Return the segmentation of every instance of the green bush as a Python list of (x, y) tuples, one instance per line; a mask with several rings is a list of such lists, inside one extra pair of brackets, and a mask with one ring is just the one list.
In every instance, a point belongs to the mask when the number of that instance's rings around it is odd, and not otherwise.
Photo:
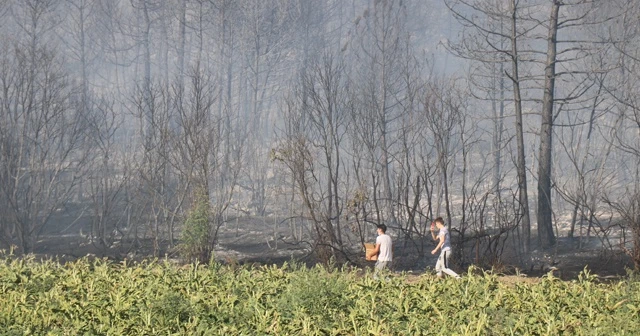
[(186, 259), (193, 261), (197, 260), (203, 263), (208, 263), (211, 257), (210, 230), (211, 232), (210, 221), (210, 205), (207, 193), (203, 191), (197, 191), (194, 200), (194, 204), (187, 217), (183, 227), (183, 231), (181, 237), (180, 249)]

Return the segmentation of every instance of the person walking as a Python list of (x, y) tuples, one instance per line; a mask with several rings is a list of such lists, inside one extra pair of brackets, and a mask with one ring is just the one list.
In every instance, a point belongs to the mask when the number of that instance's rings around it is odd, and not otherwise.
[(381, 225), (377, 225), (377, 232), (376, 245), (374, 249), (370, 251), (368, 257), (371, 257), (377, 255), (377, 259), (374, 270), (374, 279), (378, 279), (381, 272), (388, 269), (392, 261), (393, 257), (392, 244), (392, 240), (390, 236), (386, 234), (387, 227), (383, 224), (379, 224)]
[[(431, 254), (435, 255), (439, 249), (441, 251), (435, 269), (439, 278), (441, 278), (443, 272), (458, 279), (461, 277), (458, 274), (449, 268), (449, 261), (451, 254), (450, 235), (448, 230), (445, 226), (442, 217), (438, 217), (431, 223), (431, 227), (430, 229), (433, 240), (437, 240), (439, 241), (435, 249), (432, 250)], [(438, 230), (438, 235), (436, 236), (435, 230), (436, 226)]]

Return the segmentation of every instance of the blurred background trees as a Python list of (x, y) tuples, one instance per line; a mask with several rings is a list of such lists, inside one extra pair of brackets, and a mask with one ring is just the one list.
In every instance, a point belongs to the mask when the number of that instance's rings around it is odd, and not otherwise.
[[(386, 223), (397, 240), (396, 252), (405, 266), (422, 263), (431, 219), (444, 215), (458, 243), (460, 263), (498, 263), (506, 252), (525, 265), (537, 251), (553, 251), (559, 240), (569, 236), (579, 249), (595, 238), (607, 253), (626, 252), (638, 260), (637, 194), (640, 182), (640, 116), (637, 96), (640, 6), (631, 0), (589, 1), (438, 0), (424, 1), (370, 0), (240, 0), (65, 0), (11, 0), (0, 4), (0, 248), (18, 244), (22, 253), (34, 251), (41, 236), (74, 232), (103, 250), (118, 244), (129, 253), (144, 248), (158, 256), (170, 253), (188, 237), (190, 244), (204, 245), (188, 251), (202, 260), (210, 258), (222, 229), (239, 231), (239, 219), (251, 217), (263, 224), (268, 247), (277, 248), (279, 242), (303, 246), (320, 261), (352, 261), (365, 241), (372, 241), (376, 223)], [(193, 239), (194, 232), (201, 232), (207, 239)]]

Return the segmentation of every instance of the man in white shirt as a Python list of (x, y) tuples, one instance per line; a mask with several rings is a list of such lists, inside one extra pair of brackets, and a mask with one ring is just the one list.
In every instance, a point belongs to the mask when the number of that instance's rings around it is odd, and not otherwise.
[[(431, 253), (435, 255), (439, 248), (441, 251), (440, 255), (436, 264), (436, 268), (437, 276), (441, 278), (443, 272), (458, 279), (461, 277), (459, 275), (449, 268), (449, 261), (451, 253), (450, 236), (448, 230), (444, 225), (444, 221), (441, 217), (437, 217), (431, 225), (431, 232), (433, 240), (439, 240), (438, 244), (434, 250)], [(435, 230), (436, 225), (439, 231), (436, 237)]]
[(374, 249), (369, 253), (369, 257), (377, 255), (377, 260), (375, 265), (374, 274), (374, 278), (378, 280), (378, 275), (382, 270), (388, 269), (393, 257), (392, 246), (392, 241), (390, 236), (386, 234), (387, 227), (383, 224), (379, 224), (381, 225), (377, 225), (377, 232), (378, 236), (376, 239), (376, 245)]

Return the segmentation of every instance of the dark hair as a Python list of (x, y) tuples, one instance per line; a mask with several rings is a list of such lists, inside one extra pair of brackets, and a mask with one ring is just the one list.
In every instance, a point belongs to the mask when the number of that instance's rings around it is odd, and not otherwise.
[(434, 221), (434, 222), (439, 223), (443, 225), (444, 225), (444, 221), (442, 217), (437, 217)]
[(382, 230), (383, 233), (386, 233), (387, 228), (385, 224), (381, 224), (377, 225), (377, 228)]

